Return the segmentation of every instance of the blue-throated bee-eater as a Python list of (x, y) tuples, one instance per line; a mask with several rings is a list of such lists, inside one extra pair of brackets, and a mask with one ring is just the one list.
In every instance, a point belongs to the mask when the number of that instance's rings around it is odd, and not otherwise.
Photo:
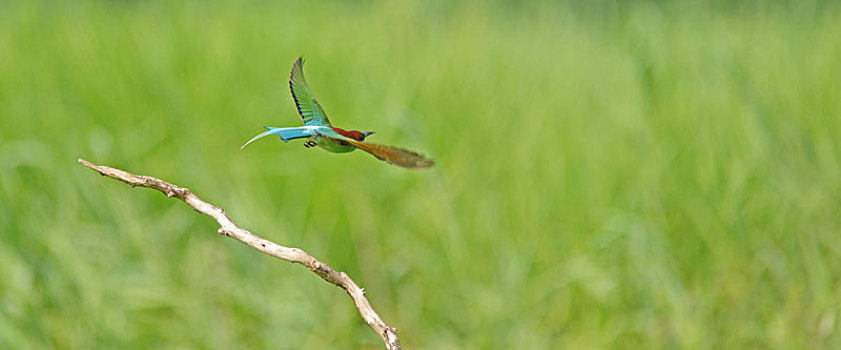
[(318, 146), (330, 152), (339, 153), (351, 152), (357, 148), (369, 153), (379, 159), (398, 166), (410, 168), (423, 168), (433, 166), (434, 162), (415, 152), (399, 148), (365, 142), (366, 137), (374, 132), (362, 132), (355, 130), (346, 130), (338, 128), (332, 126), (323, 109), (314, 97), (304, 77), (302, 57), (293, 63), (289, 84), (290, 89), (298, 111), (305, 125), (300, 127), (266, 127), (267, 131), (255, 136), (240, 148), (243, 148), (256, 140), (269, 135), (277, 135), (285, 142), (300, 138), (306, 138), (305, 147), (309, 148)]

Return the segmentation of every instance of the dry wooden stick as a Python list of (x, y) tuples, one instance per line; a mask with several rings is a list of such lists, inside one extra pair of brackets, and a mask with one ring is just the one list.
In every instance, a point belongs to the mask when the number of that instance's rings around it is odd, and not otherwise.
[(363, 291), (346, 273), (337, 271), (316, 259), (301, 249), (283, 246), (264, 239), (238, 226), (228, 217), (223, 209), (206, 202), (194, 194), (187, 188), (180, 187), (150, 176), (137, 175), (118, 169), (93, 164), (80, 158), (79, 162), (103, 175), (125, 182), (133, 187), (137, 186), (152, 188), (164, 193), (168, 197), (175, 197), (185, 202), (198, 211), (215, 219), (221, 227), (217, 230), (219, 234), (231, 237), (262, 252), (280, 259), (303, 265), (326, 281), (344, 289), (351, 297), (365, 322), (380, 336), (388, 349), (402, 349), (395, 329), (387, 325), (374, 310), (365, 296)]

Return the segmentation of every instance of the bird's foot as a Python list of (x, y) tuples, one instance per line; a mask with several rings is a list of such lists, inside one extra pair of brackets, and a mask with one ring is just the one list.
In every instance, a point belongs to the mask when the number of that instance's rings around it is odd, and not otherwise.
[(317, 144), (313, 141), (309, 140), (304, 143), (304, 147), (309, 148), (317, 146)]

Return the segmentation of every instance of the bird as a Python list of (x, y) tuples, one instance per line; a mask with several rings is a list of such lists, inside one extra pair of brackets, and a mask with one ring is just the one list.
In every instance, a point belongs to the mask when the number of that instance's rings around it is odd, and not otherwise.
[(366, 142), (366, 138), (375, 132), (371, 131), (363, 132), (356, 130), (346, 130), (332, 126), (323, 108), (315, 98), (306, 81), (303, 70), (303, 58), (298, 58), (292, 65), (289, 83), (290, 90), (298, 112), (305, 125), (297, 127), (265, 127), (268, 131), (258, 134), (242, 145), (241, 149), (261, 138), (271, 135), (277, 135), (285, 142), (296, 139), (306, 139), (304, 146), (308, 148), (319, 147), (327, 151), (335, 153), (345, 153), (360, 149), (387, 163), (407, 168), (427, 168), (435, 165), (433, 161), (418, 153), (400, 148)]

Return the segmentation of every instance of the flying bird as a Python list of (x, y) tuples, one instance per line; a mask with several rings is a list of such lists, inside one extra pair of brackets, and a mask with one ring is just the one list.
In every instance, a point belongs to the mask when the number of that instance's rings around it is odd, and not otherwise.
[(434, 166), (434, 162), (415, 152), (399, 148), (365, 142), (366, 138), (375, 132), (370, 131), (364, 132), (353, 130), (346, 130), (332, 126), (320, 104), (315, 99), (304, 77), (302, 57), (293, 63), (290, 77), (289, 86), (299, 114), (304, 122), (304, 126), (296, 127), (264, 127), (269, 130), (254, 137), (244, 144), (241, 148), (245, 147), (256, 140), (269, 135), (277, 135), (285, 142), (300, 138), (307, 139), (304, 144), (305, 148), (320, 147), (327, 151), (337, 153), (345, 153), (360, 149), (371, 154), (377, 158), (391, 164), (408, 168), (422, 168)]

